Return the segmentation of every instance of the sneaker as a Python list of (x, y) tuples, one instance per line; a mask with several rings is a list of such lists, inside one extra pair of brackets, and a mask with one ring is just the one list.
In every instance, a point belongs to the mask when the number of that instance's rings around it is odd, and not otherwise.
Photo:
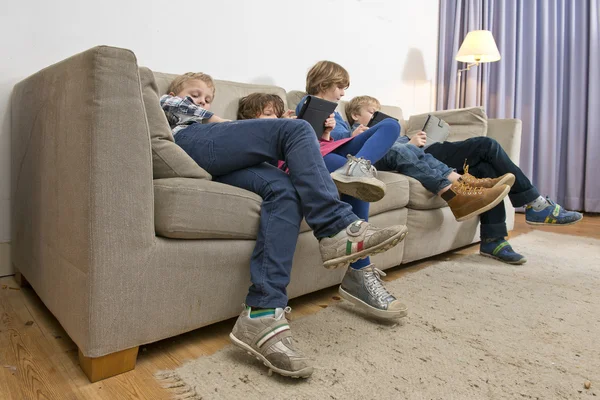
[(250, 308), (244, 306), (244, 311), (240, 314), (230, 335), (231, 342), (256, 358), (269, 368), (269, 377), (273, 371), (285, 376), (296, 378), (308, 378), (313, 372), (313, 367), (310, 363), (308, 358), (304, 356), (294, 348), (291, 332), (285, 314), (291, 311), (291, 307), (281, 308), (276, 308), (274, 317), (249, 318)]
[(525, 212), (527, 224), (534, 225), (568, 225), (576, 223), (582, 220), (583, 216), (581, 213), (573, 211), (566, 210), (551, 200), (547, 198), (548, 206), (539, 211), (534, 210), (531, 206), (527, 206)]
[(477, 178), (469, 173), (468, 172), (469, 166), (465, 164), (463, 168), (464, 168), (464, 172), (460, 179), (464, 183), (471, 186), (476, 187), (491, 188), (502, 185), (507, 185), (511, 188), (515, 181), (515, 176), (511, 173), (507, 173), (499, 177), (495, 178)]
[(376, 168), (372, 166), (370, 161), (363, 158), (357, 158), (351, 155), (347, 155), (348, 162), (342, 167), (331, 173), (331, 176), (339, 191), (339, 192), (367, 202), (375, 202), (380, 200), (385, 196), (386, 184), (377, 178), (377, 172)]
[(406, 226), (402, 225), (396, 225), (386, 228), (378, 228), (363, 220), (358, 220), (349, 225), (346, 229), (331, 237), (326, 237), (321, 239), (319, 245), (324, 267), (328, 269), (344, 268), (350, 265), (350, 263), (374, 254), (384, 252), (400, 243), (405, 237), (408, 231)]
[(488, 241), (483, 240), (480, 244), (480, 255), (498, 260), (510, 264), (518, 265), (523, 264), (527, 261), (526, 257), (515, 252), (507, 241), (503, 238), (496, 239), (498, 240)]
[(381, 318), (394, 319), (407, 316), (407, 306), (396, 299), (384, 286), (381, 277), (387, 275), (383, 272), (375, 267), (371, 264), (360, 269), (348, 268), (339, 289), (340, 296), (366, 312)]
[(450, 189), (440, 195), (448, 204), (457, 221), (463, 221), (481, 214), (491, 209), (501, 202), (509, 194), (510, 187), (506, 185), (502, 185), (490, 188), (474, 187), (457, 180), (452, 185)]

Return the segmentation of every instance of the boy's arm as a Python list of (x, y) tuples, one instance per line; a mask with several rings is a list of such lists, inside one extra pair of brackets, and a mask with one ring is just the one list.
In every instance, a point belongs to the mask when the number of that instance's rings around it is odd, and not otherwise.
[(164, 95), (160, 98), (160, 102), (162, 109), (166, 112), (177, 113), (189, 115), (193, 115), (202, 119), (209, 119), (215, 115), (211, 112), (197, 105), (187, 98), (182, 98), (174, 96), (168, 95)]
[(330, 132), (331, 136), (334, 140), (338, 140), (351, 137), (351, 131), (347, 122), (343, 120), (342, 116), (336, 111), (335, 113), (335, 119), (336, 123), (335, 128)]

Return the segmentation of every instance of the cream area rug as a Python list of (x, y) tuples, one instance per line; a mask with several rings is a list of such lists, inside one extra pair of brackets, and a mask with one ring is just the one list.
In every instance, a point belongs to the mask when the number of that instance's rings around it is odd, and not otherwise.
[(231, 345), (212, 355), (189, 362), (175, 370), (156, 373), (163, 386), (171, 386), (174, 398), (205, 399), (561, 399), (600, 399), (600, 240), (540, 232), (533, 232), (511, 240), (514, 248), (527, 255), (529, 261), (521, 266), (512, 266), (475, 255), (433, 265), (386, 284), (389, 289), (409, 305), (409, 315), (398, 323), (385, 323), (356, 312), (348, 302), (340, 301), (313, 315), (292, 321), (291, 326), (298, 348), (313, 359), (316, 367), (313, 376), (306, 380), (267, 375), (267, 369), (255, 359)]

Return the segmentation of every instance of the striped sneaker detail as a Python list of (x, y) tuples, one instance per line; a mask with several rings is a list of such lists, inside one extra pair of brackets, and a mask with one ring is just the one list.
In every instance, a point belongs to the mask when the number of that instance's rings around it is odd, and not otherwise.
[(506, 241), (504, 241), (495, 248), (492, 253), (495, 256), (499, 255), (498, 254), (504, 247), (509, 246), (509, 243)]
[(274, 327), (263, 335), (257, 342), (256, 346), (260, 348), (263, 345), (269, 340), (282, 332), (290, 330), (289, 324), (287, 323), (283, 323)]
[(346, 250), (346, 255), (349, 255), (362, 251), (364, 246), (364, 241), (356, 242), (347, 241)]

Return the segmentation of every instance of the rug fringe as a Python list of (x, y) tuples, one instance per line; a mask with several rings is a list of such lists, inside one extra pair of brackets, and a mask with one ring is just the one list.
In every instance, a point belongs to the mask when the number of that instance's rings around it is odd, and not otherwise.
[(173, 371), (159, 371), (154, 374), (154, 376), (162, 387), (169, 390), (172, 394), (174, 400), (202, 400), (202, 396), (197, 394), (194, 388), (185, 383), (177, 373)]

